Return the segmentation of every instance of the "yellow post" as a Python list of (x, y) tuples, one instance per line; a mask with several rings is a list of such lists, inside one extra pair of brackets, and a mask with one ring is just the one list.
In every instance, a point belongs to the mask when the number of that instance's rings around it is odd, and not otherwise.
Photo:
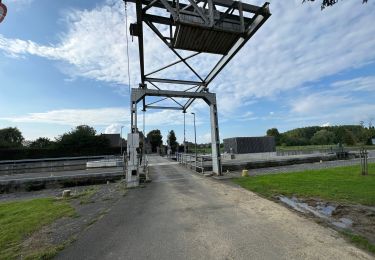
[(243, 171), (242, 169), (242, 177), (248, 177), (249, 175), (248, 170), (244, 169)]

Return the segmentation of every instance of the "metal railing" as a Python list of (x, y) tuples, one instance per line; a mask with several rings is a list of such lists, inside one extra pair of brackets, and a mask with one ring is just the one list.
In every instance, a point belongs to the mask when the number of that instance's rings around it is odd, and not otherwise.
[(204, 168), (204, 162), (210, 160), (212, 160), (210, 156), (204, 155), (197, 155), (197, 158), (195, 158), (195, 154), (180, 153), (176, 153), (176, 161), (188, 168), (200, 173), (204, 174), (205, 169)]

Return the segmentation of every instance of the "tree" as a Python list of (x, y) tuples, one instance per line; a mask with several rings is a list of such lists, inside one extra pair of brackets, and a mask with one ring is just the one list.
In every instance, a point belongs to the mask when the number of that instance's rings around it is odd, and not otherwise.
[(160, 147), (162, 145), (163, 141), (162, 142), (162, 137), (161, 133), (159, 129), (158, 129), (150, 131), (147, 135), (147, 138), (151, 145), (153, 153), (154, 152), (156, 152), (157, 147)]
[(32, 141), (29, 147), (32, 148), (39, 148), (43, 149), (45, 148), (49, 148), (55, 143), (48, 138), (42, 137), (41, 137), (33, 141)]
[(56, 139), (56, 143), (57, 147), (61, 149), (76, 150), (89, 150), (91, 151), (109, 147), (109, 140), (105, 136), (101, 135), (97, 136), (94, 128), (86, 125), (80, 125), (74, 129), (69, 132), (62, 135)]
[(333, 144), (334, 142), (335, 137), (334, 133), (331, 132), (325, 129), (324, 129), (317, 131), (311, 139), (311, 143), (314, 144), (318, 145)]
[(280, 134), (277, 128), (270, 128), (272, 129), (268, 129), (266, 133), (268, 137), (269, 136), (273, 136), (275, 139), (275, 141), (276, 145), (280, 145)]
[(176, 152), (178, 148), (178, 144), (176, 140), (175, 132), (172, 130), (171, 130), (168, 135), (167, 140), (168, 144), (171, 148), (172, 149), (172, 153), (175, 153)]
[(343, 142), (347, 145), (355, 145), (356, 142), (354, 134), (349, 130), (347, 129), (346, 128), (343, 136)]
[[(338, 0), (323, 0), (321, 6), (322, 11), (324, 8), (332, 6), (338, 2)], [(304, 0), (301, 2), (305, 3), (307, 1), (313, 2), (316, 0)], [(368, 2), (368, 0), (362, 0), (362, 2), (363, 4)]]
[(0, 148), (15, 148), (22, 147), (22, 143), (24, 140), (24, 138), (21, 132), (18, 128), (14, 127), (10, 127), (8, 128), (0, 129)]

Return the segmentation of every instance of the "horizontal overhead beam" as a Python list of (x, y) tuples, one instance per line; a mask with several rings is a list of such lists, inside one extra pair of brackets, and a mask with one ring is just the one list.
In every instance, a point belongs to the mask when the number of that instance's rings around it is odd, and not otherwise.
[[(213, 4), (224, 7), (229, 7), (233, 6), (237, 7), (238, 3), (235, 2), (237, 1), (229, 0), (213, 0)], [(261, 7), (245, 3), (242, 3), (243, 10), (244, 12), (257, 13), (260, 11)], [(141, 0), (142, 4), (147, 6), (148, 5), (152, 4), (153, 7), (161, 8), (165, 9), (165, 7), (162, 3), (161, 1), (154, 2), (153, 0)], [(193, 7), (189, 5), (181, 3), (179, 3), (179, 8), (181, 9), (185, 8), (187, 10), (193, 10)], [(166, 1), (170, 6), (176, 8), (177, 4), (174, 2), (170, 1)], [(140, 0), (123, 0), (126, 2), (130, 2), (135, 3)]]
[[(205, 100), (207, 103), (212, 104), (216, 104), (216, 94), (207, 92), (187, 92), (179, 91), (161, 90), (136, 88), (132, 88), (132, 93), (131, 97), (132, 101), (137, 103), (141, 100), (147, 96), (157, 96), (161, 97), (180, 98), (199, 98)], [(180, 110), (184, 110), (183, 106)]]
[(203, 86), (205, 85), (204, 82), (193, 81), (179, 80), (170, 79), (152, 78), (146, 77), (145, 80), (151, 82), (157, 82), (162, 83), (175, 84), (192, 85)]
[(183, 110), (183, 107), (175, 107), (159, 106), (150, 106), (146, 105), (145, 108), (148, 109), (160, 109), (175, 110)]

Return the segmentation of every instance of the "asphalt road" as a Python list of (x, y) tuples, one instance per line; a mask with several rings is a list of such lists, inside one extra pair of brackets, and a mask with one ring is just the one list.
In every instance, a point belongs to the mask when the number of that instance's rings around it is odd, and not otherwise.
[(337, 233), (297, 214), (286, 208), (233, 185), (227, 185), (211, 179), (206, 179), (193, 174), (188, 170), (159, 157), (152, 157), (150, 163), (154, 164), (150, 170), (153, 181), (144, 188), (131, 189), (126, 196), (117, 203), (108, 214), (80, 235), (76, 241), (58, 255), (56, 259), (197, 259), (373, 259), (373, 257), (349, 244)]

